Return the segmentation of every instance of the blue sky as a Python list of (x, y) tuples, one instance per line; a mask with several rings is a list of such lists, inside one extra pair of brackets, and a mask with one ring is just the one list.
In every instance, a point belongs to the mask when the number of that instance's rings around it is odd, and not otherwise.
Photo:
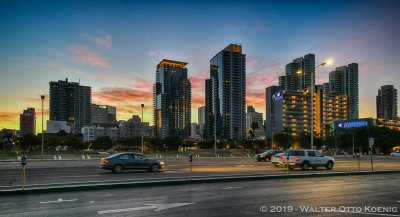
[[(390, 84), (400, 89), (399, 59), (400, 55), (400, 34), (398, 9), (400, 5), (397, 1), (64, 1), (0, 1), (0, 7), (0, 75), (0, 128), (18, 128), (19, 114), (28, 107), (40, 108), (40, 94), (48, 94), (48, 81), (68, 79), (92, 87), (94, 103), (117, 105), (118, 119), (127, 119), (134, 114), (139, 114), (141, 102), (145, 104), (145, 121), (152, 122), (152, 101), (151, 86), (155, 79), (155, 68), (157, 63), (164, 58), (188, 62), (189, 76), (193, 84), (193, 122), (197, 122), (197, 108), (204, 103), (204, 79), (209, 76), (208, 68), (211, 57), (230, 43), (241, 43), (247, 58), (247, 102), (261, 112), (265, 113), (264, 87), (278, 84), (278, 76), (283, 75), (285, 65), (293, 59), (314, 52), (318, 63), (330, 58), (334, 60), (333, 65), (317, 69), (317, 83), (326, 82), (330, 71), (336, 67), (355, 62), (359, 63), (360, 73), (360, 117), (376, 117), (375, 97), (380, 86)], [(48, 116), (48, 100), (45, 106), (45, 120)]]

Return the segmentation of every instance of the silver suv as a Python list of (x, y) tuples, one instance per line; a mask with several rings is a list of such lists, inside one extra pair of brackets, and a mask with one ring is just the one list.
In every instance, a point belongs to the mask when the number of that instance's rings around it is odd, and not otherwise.
[(322, 155), (319, 151), (314, 150), (300, 149), (292, 149), (286, 151), (282, 164), (286, 166), (287, 166), (288, 164), (290, 169), (294, 169), (294, 167), (299, 167), (303, 169), (304, 170), (308, 170), (311, 166), (313, 169), (317, 169), (317, 167), (326, 167), (326, 169), (330, 170), (333, 168), (334, 164), (334, 158), (327, 156)]

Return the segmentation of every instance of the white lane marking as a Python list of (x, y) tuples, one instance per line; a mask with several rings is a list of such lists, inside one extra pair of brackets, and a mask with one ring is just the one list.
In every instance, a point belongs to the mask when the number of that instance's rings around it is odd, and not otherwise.
[(91, 201), (88, 203), (94, 203), (96, 201)]
[(105, 214), (116, 213), (134, 211), (145, 210), (152, 209), (156, 209), (153, 211), (159, 211), (172, 208), (189, 205), (193, 204), (195, 203), (172, 203), (168, 204), (145, 204), (147, 205), (143, 207), (129, 208), (121, 209), (109, 210), (99, 211), (96, 213), (101, 214)]
[(329, 182), (336, 182), (334, 183), (339, 182), (345, 182), (343, 181), (336, 181), (333, 180)]
[(238, 189), (244, 188), (242, 187), (237, 187), (227, 186), (221, 189), (225, 190)]
[(58, 200), (54, 201), (45, 201), (39, 202), (43, 204), (53, 203), (68, 202), (76, 201), (79, 199), (64, 200), (62, 198), (58, 198)]

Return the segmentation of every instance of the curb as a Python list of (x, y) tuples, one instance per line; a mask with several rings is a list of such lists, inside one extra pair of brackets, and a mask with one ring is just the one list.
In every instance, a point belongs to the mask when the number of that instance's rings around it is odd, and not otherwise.
[(154, 181), (144, 182), (108, 184), (100, 185), (90, 185), (72, 186), (58, 187), (38, 188), (23, 190), (10, 190), (0, 191), (0, 196), (15, 195), (24, 195), (38, 193), (52, 193), (67, 192), (76, 191), (99, 190), (112, 189), (123, 188), (138, 187), (161, 186), (179, 185), (186, 184), (218, 183), (224, 182), (241, 181), (271, 180), (276, 179), (310, 178), (324, 177), (341, 176), (361, 175), (384, 174), (389, 174), (400, 173), (400, 170), (387, 170), (385, 171), (372, 171), (350, 172), (324, 173), (309, 174), (291, 175), (280, 175), (258, 176), (233, 177), (219, 178), (208, 178), (189, 180), (178, 180)]

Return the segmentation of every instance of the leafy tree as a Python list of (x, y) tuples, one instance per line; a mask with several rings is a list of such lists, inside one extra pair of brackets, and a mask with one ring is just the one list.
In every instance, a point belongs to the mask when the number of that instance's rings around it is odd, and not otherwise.
[(59, 137), (55, 135), (47, 135), (46, 137), (45, 146), (48, 148), (50, 148), (54, 150), (55, 147), (63, 145), (62, 144), (61, 138), (60, 140)]
[(64, 144), (64, 145), (69, 146), (67, 147), (77, 151), (80, 149), (82, 142), (80, 138), (75, 135), (68, 135), (65, 137)]
[(19, 149), (24, 151), (28, 151), (32, 150), (32, 147), (35, 147), (40, 145), (41, 143), (41, 139), (40, 137), (33, 134), (26, 134), (19, 138), (18, 145), (19, 145)]
[(152, 138), (148, 141), (147, 145), (148, 144), (151, 148), (152, 149), (157, 151), (164, 150), (163, 143), (163, 142), (160, 138), (154, 137), (156, 138)]
[(105, 150), (109, 149), (113, 146), (113, 142), (111, 138), (108, 136), (100, 136), (102, 137), (98, 137), (92, 144), (92, 148), (96, 150)]
[(165, 137), (163, 140), (165, 144), (167, 149), (170, 150), (178, 150), (183, 144), (183, 139), (181, 137), (175, 136), (168, 136), (170, 137)]

